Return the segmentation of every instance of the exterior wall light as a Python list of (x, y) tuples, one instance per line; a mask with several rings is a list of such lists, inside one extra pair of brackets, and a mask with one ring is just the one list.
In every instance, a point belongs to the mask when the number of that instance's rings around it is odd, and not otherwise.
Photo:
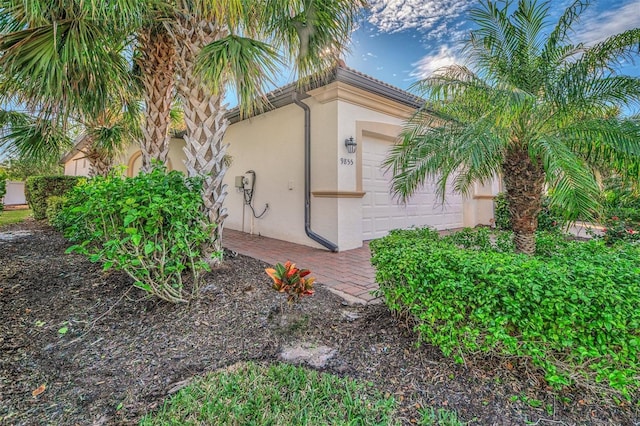
[(345, 139), (345, 146), (347, 150), (348, 153), (352, 154), (356, 152), (357, 144), (354, 140), (354, 139), (355, 138), (351, 137), (347, 139)]

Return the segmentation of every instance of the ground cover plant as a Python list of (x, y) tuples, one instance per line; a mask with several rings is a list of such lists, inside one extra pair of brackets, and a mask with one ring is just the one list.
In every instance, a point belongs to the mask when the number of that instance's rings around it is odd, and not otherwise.
[[(187, 304), (175, 305), (131, 291), (133, 280), (121, 271), (106, 271), (79, 254), (64, 255), (69, 242), (47, 225), (30, 219), (20, 224), (0, 228), (0, 424), (12, 425), (136, 424), (146, 415), (158, 412), (167, 398), (198, 378), (240, 362), (252, 361), (265, 368), (281, 360), (282, 349), (298, 342), (334, 348), (336, 352), (321, 371), (372, 385), (383, 394), (392, 396), (397, 403), (395, 414), (403, 424), (527, 424), (610, 424), (631, 425), (640, 422), (640, 412), (632, 405), (603, 404), (590, 393), (572, 387), (558, 392), (547, 390), (540, 375), (515, 359), (466, 357), (466, 364), (456, 364), (427, 342), (416, 348), (416, 334), (395, 318), (383, 304), (352, 306), (326, 289), (322, 282), (316, 284), (314, 297), (303, 298), (288, 309), (288, 322), (280, 324), (277, 312), (284, 296), (274, 291), (264, 270), (268, 264), (226, 251), (224, 266), (204, 274), (200, 297)], [(33, 393), (45, 385), (43, 393), (33, 397)]]
[[(209, 235), (200, 194), (202, 182), (200, 178), (185, 178), (183, 174), (176, 171), (168, 172), (164, 166), (157, 165), (148, 173), (143, 172), (132, 178), (123, 178), (117, 175), (93, 178), (78, 185), (68, 195), (64, 206), (52, 221), (64, 232), (65, 236), (77, 243), (68, 250), (86, 255), (93, 261), (101, 263), (105, 271), (114, 268), (124, 271), (135, 280), (134, 285), (151, 295), (170, 302), (184, 302), (198, 293), (201, 273), (208, 268), (203, 258), (201, 247), (207, 240)], [(188, 273), (190, 289), (185, 288), (185, 277)]]
[(560, 235), (546, 234), (539, 237), (539, 253), (533, 257), (510, 253), (509, 240), (499, 237), (494, 241), (488, 238), (486, 230), (478, 232), (466, 231), (459, 235), (440, 237), (437, 232), (426, 229), (395, 232), (387, 237), (372, 242), (372, 262), (377, 270), (376, 279), (385, 302), (392, 311), (408, 315), (414, 322), (420, 340), (436, 345), (447, 355), (459, 361), (478, 353), (523, 359), (542, 370), (546, 383), (557, 388), (578, 384), (600, 394), (637, 401), (640, 384), (640, 281), (640, 246), (623, 243), (610, 248), (601, 241), (566, 241)]
[(353, 380), (286, 364), (276, 364), (264, 367), (251, 363), (242, 363), (206, 376), (178, 392), (157, 413), (145, 417), (141, 422), (141, 426), (176, 424), (200, 424), (223, 425), (228, 424), (283, 425), (399, 425), (401, 421), (393, 416), (396, 403), (393, 397), (383, 395), (370, 384), (361, 384)]

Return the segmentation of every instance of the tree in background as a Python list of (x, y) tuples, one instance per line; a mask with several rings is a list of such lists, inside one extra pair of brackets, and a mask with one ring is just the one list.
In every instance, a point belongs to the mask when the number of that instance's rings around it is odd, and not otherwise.
[(0, 163), (0, 169), (4, 169), (8, 180), (23, 181), (32, 176), (39, 176), (49, 175), (47, 176), (60, 175), (63, 173), (63, 169), (57, 160), (51, 161), (45, 161), (39, 162), (21, 158), (15, 158), (11, 157)]
[(622, 61), (637, 55), (640, 45), (640, 29), (633, 29), (610, 37), (591, 46), (571, 43), (569, 36), (580, 15), (588, 6), (588, 1), (578, 0), (568, 7), (552, 27), (549, 19), (551, 2), (521, 0), (516, 3), (485, 0), (470, 12), (477, 29), (471, 31), (466, 50), (473, 70), (460, 65), (446, 67), (416, 84), (414, 89), (428, 101), (406, 123), (398, 143), (390, 152), (385, 164), (394, 174), (392, 190), (405, 201), (428, 179), (437, 179), (439, 194), (444, 198), (448, 182), (456, 192), (469, 193), (474, 183), (485, 181), (496, 175), (502, 176), (510, 211), (517, 251), (533, 255), (535, 248), (534, 234), (545, 188), (550, 188), (551, 205), (564, 212), (564, 219), (570, 222), (578, 217), (591, 218), (597, 213), (599, 186), (593, 170), (595, 166), (606, 164), (621, 175), (638, 177), (640, 164), (640, 126), (637, 120), (621, 117), (616, 113), (620, 107), (629, 107), (640, 102), (640, 78), (618, 74), (616, 67)]

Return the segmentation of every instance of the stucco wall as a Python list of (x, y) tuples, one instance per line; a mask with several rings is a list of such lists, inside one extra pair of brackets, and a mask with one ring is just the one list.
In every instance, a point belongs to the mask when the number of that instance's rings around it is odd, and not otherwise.
[[(140, 149), (138, 143), (133, 143), (124, 149), (122, 153), (113, 164), (126, 166), (125, 174), (130, 177), (137, 175), (140, 169), (141, 165)], [(186, 169), (184, 165), (185, 156), (183, 150), (185, 143), (183, 139), (179, 138), (172, 138), (170, 142), (168, 165), (169, 170), (178, 170), (186, 173)], [(64, 174), (74, 176), (89, 176), (90, 165), (83, 152), (78, 152), (64, 164)]]
[[(229, 214), (225, 227), (311, 246), (321, 247), (305, 235), (304, 228), (304, 112), (298, 105), (292, 104), (271, 112), (231, 125), (224, 139), (230, 144), (228, 152), (234, 160), (224, 180), (228, 187), (226, 205)], [(361, 175), (358, 171), (362, 142), (357, 134), (362, 132), (362, 125), (358, 128), (357, 123), (382, 124), (385, 129), (392, 128), (394, 132), (388, 137), (395, 137), (399, 131), (402, 119), (371, 108), (340, 99), (337, 92), (332, 96), (312, 92), (316, 96), (303, 100), (311, 108), (311, 193), (311, 229), (339, 246), (340, 251), (362, 246), (362, 198), (356, 193), (362, 190)], [(256, 213), (260, 214), (268, 202), (270, 208), (263, 218), (255, 219), (250, 209), (245, 208), (243, 225), (243, 194), (234, 187), (235, 177), (242, 175), (249, 170), (254, 170), (257, 176), (253, 203)], [(358, 152), (351, 154), (347, 152), (343, 141), (352, 136), (359, 143)]]
[[(304, 112), (298, 105), (292, 104), (276, 110), (233, 124), (226, 133), (225, 142), (230, 144), (227, 152), (232, 158), (232, 163), (223, 182), (228, 185), (226, 203), (229, 215), (225, 223), (225, 227), (302, 244), (321, 247), (304, 235)], [(335, 158), (335, 118), (335, 106), (318, 104), (312, 99), (305, 101), (311, 108), (312, 188), (335, 188), (335, 164), (326, 158)], [(331, 240), (337, 235), (335, 200), (312, 200), (311, 224), (313, 230)], [(269, 204), (269, 211), (260, 219), (255, 219), (250, 209), (244, 206), (243, 193), (234, 187), (235, 177), (243, 175), (250, 170), (256, 171), (256, 178), (253, 205), (258, 215), (263, 211), (265, 204)]]
[[(186, 173), (186, 169), (184, 162), (186, 157), (183, 151), (185, 144), (184, 140), (181, 138), (172, 138), (170, 141), (167, 165), (169, 170), (177, 170)], [(120, 157), (118, 163), (127, 166), (126, 175), (130, 177), (138, 174), (142, 164), (142, 160), (139, 145), (137, 143), (129, 145), (129, 146)]]
[(85, 157), (85, 153), (79, 152), (64, 164), (64, 174), (72, 176), (89, 176), (89, 161)]

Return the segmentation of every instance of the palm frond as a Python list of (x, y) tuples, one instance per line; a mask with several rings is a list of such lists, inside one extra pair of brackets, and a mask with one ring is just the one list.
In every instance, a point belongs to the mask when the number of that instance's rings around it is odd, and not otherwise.
[(590, 69), (604, 69), (609, 70), (613, 67), (620, 64), (623, 60), (633, 61), (634, 57), (638, 55), (640, 46), (640, 28), (634, 28), (608, 38), (598, 43), (589, 49), (585, 53), (582, 61), (587, 64)]
[(593, 219), (599, 207), (598, 201), (599, 187), (596, 179), (584, 160), (569, 149), (562, 140), (550, 138), (541, 138), (533, 141), (529, 144), (531, 156), (542, 158), (547, 184), (554, 190), (550, 193), (552, 206), (557, 206), (563, 213), (565, 221), (569, 223), (574, 221), (579, 217)]
[(113, 89), (126, 87), (128, 65), (119, 50), (117, 39), (97, 23), (87, 20), (64, 20), (45, 26), (27, 29), (4, 35), (0, 41), (0, 66), (3, 70), (4, 78), (0, 86), (4, 93), (15, 94), (23, 102), (37, 110), (41, 104), (47, 105), (61, 113), (70, 115), (75, 111), (99, 110)]
[(557, 63), (554, 59), (557, 55), (558, 49), (563, 50), (563, 46), (567, 41), (567, 36), (573, 26), (578, 20), (581, 14), (589, 7), (590, 3), (588, 0), (575, 0), (561, 15), (556, 25), (548, 37), (540, 56), (544, 58), (544, 62), (549, 63)]
[(365, 5), (364, 0), (309, 0), (302, 2), (287, 0), (268, 0), (264, 2), (263, 16), (263, 31), (276, 49), (280, 50), (287, 61), (293, 63), (294, 71), (303, 82), (310, 77), (323, 72), (329, 72), (336, 64), (340, 56), (347, 48), (350, 36), (359, 15)]
[(52, 119), (34, 118), (32, 117), (26, 121), (22, 121), (13, 125), (5, 130), (0, 138), (0, 147), (4, 147), (6, 153), (13, 156), (35, 162), (51, 161), (60, 157), (62, 153), (71, 148), (72, 141), (59, 123)]
[(250, 115), (257, 111), (261, 111), (268, 103), (265, 95), (267, 87), (274, 82), (274, 76), (282, 64), (282, 59), (273, 47), (260, 41), (235, 35), (229, 35), (213, 42), (203, 48), (197, 60), (196, 70), (216, 94), (229, 82), (233, 85), (238, 96), (241, 113)]

